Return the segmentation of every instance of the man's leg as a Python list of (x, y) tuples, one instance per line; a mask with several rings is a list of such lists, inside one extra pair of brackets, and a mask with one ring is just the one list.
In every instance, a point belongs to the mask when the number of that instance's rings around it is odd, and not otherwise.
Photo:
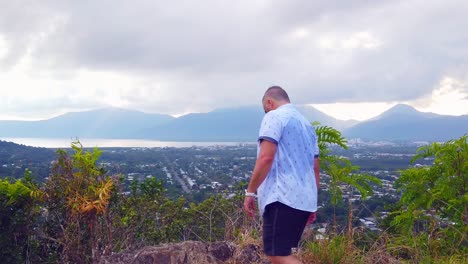
[(268, 257), (272, 264), (302, 264), (302, 262), (294, 256), (292, 255), (288, 256), (268, 256)]
[(276, 202), (266, 206), (263, 216), (263, 235), (264, 251), (265, 253), (273, 264), (280, 263), (301, 263), (296, 257), (292, 255), (291, 248), (296, 247), (300, 239), (310, 213), (292, 208), (281, 203)]

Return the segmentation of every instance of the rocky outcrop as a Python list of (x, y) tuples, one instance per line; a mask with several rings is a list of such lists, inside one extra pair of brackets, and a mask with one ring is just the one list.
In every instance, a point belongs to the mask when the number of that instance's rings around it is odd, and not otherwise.
[(243, 246), (239, 246), (229, 242), (222, 242), (206, 243), (195, 241), (187, 241), (182, 243), (172, 244), (166, 244), (158, 246), (149, 246), (136, 251), (120, 253), (101, 258), (100, 264), (196, 264), (227, 263), (231, 264), (238, 263), (266, 263), (262, 257), (263, 255), (259, 246), (251, 244)]

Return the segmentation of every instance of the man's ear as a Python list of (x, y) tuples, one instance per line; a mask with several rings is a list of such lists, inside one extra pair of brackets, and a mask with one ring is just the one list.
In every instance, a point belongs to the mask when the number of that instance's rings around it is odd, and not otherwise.
[(277, 103), (275, 100), (270, 98), (269, 100), (269, 104), (271, 108), (272, 109), (276, 109)]

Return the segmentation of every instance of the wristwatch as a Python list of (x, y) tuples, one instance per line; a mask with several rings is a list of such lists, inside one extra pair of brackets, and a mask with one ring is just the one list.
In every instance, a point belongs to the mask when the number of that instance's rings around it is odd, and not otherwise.
[(256, 193), (246, 191), (248, 190), (246, 188), (245, 190), (245, 196), (248, 197), (252, 197), (256, 198), (257, 197)]

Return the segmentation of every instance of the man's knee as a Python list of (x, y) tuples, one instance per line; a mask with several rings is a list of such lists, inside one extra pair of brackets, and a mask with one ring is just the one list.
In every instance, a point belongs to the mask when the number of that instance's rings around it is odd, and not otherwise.
[(267, 256), (271, 263), (274, 264), (302, 264), (302, 262), (294, 256), (292, 255), (288, 255), (290, 256)]
[(282, 261), (282, 257), (283, 258), (285, 257), (275, 256), (267, 256), (271, 263), (274, 264), (279, 264), (283, 263)]

